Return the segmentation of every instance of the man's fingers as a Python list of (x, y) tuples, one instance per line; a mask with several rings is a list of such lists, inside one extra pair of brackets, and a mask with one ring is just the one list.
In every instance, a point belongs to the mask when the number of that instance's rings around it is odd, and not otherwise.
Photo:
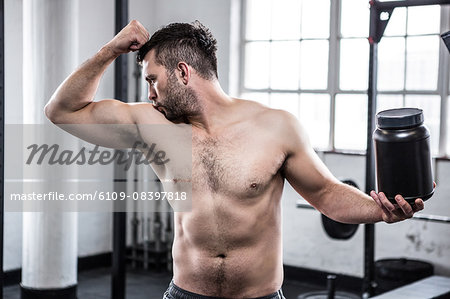
[[(135, 49), (133, 50), (139, 49), (142, 45), (148, 41), (149, 37), (149, 32), (145, 29), (143, 25), (136, 20), (133, 20), (127, 25), (128, 29), (124, 33), (125, 36), (128, 36), (128, 38), (131, 38), (131, 42), (130, 49)], [(137, 48), (135, 47), (138, 46)]]
[(140, 33), (139, 32), (136, 36), (132, 36), (132, 40), (130, 41), (129, 42), (129, 50), (134, 51), (139, 50), (147, 41), (147, 39)]
[(130, 52), (139, 50), (149, 39), (150, 34), (149, 33), (142, 24), (135, 20), (133, 20), (125, 27), (108, 43), (111, 49), (118, 55)]
[(372, 190), (370, 193), (370, 195), (376, 202), (377, 196), (376, 192)]
[(135, 20), (134, 20), (129, 23), (137, 29), (138, 36), (139, 34), (142, 39), (141, 44), (144, 44), (149, 39), (150, 35), (148, 31), (145, 28), (139, 21)]
[(418, 198), (415, 200), (414, 204), (410, 204), (400, 195), (396, 195), (395, 200), (396, 204), (391, 203), (382, 191), (378, 195), (375, 191), (371, 191), (370, 195), (374, 200), (382, 209), (384, 214), (383, 217), (384, 221), (388, 223), (396, 222), (400, 220), (404, 220), (405, 218), (409, 218), (413, 217), (414, 213), (423, 209), (424, 209), (424, 203), (422, 199)]
[(370, 195), (383, 211), (385, 213), (383, 214), (389, 215), (390, 213), (386, 208), (381, 202), (379, 198), (379, 197), (375, 191), (372, 191), (371, 190)]
[(422, 199), (419, 198), (415, 200), (414, 211), (415, 212), (419, 211), (424, 209), (424, 203)]
[(413, 216), (413, 210), (411, 206), (402, 196), (398, 195), (394, 197), (397, 203), (405, 215), (410, 218), (411, 217)]
[(395, 211), (396, 207), (389, 201), (383, 192), (380, 192), (378, 195), (378, 197), (380, 200), (382, 204), (387, 210), (391, 212)]
[(375, 191), (371, 191), (370, 194), (370, 195), (374, 200), (380, 207), (381, 208), (383, 208), (383, 206), (380, 201), (379, 202), (378, 196)]
[(145, 42), (149, 40), (150, 36), (149, 32), (141, 25), (140, 24), (139, 28), (143, 37), (145, 41)]
[(147, 39), (141, 35), (134, 39), (134, 41), (132, 41), (130, 45), (130, 49), (138, 50), (139, 49), (147, 42)]
[(148, 40), (149, 36), (148, 32), (143, 28), (137, 28), (136, 33), (136, 40), (143, 44)]
[(136, 44), (132, 44), (129, 48), (130, 50), (134, 52), (135, 51), (139, 50), (140, 46)]

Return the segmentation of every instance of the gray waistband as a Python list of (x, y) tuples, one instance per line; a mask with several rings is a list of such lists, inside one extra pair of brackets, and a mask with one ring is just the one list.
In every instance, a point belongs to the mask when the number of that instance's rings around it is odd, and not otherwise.
[[(224, 299), (226, 298), (218, 297), (213, 297), (196, 294), (183, 289), (175, 285), (173, 281), (172, 280), (165, 294), (171, 296), (169, 297), (165, 296), (165, 298), (174, 299), (213, 299), (211, 298), (218, 299)], [(281, 289), (276, 292), (272, 294), (266, 296), (255, 298), (252, 299), (286, 299), (283, 295), (282, 290)]]

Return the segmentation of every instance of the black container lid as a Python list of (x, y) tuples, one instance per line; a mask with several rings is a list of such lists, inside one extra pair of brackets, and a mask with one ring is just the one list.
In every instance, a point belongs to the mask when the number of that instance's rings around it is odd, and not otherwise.
[(376, 116), (377, 126), (382, 129), (396, 129), (412, 127), (417, 126), (422, 124), (424, 120), (423, 116), (423, 112), (421, 109), (413, 108), (399, 108), (397, 109), (392, 109), (379, 112)]

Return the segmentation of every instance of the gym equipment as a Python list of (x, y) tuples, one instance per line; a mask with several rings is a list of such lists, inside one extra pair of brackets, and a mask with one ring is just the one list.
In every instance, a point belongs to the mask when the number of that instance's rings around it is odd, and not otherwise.
[(171, 269), (171, 259), (168, 257), (171, 256), (171, 242), (173, 241), (171, 236), (171, 213), (167, 213), (166, 224), (162, 220), (160, 212), (157, 211), (152, 213), (153, 220), (149, 217), (144, 217), (140, 220), (131, 219), (133, 230), (140, 231), (141, 233), (141, 237), (139, 241), (136, 235), (136, 237), (131, 248), (131, 255), (127, 256), (127, 260), (131, 260), (134, 270), (140, 267), (146, 270), (150, 269), (152, 265), (156, 271), (159, 272), (166, 268)]
[(375, 262), (375, 280), (377, 284), (376, 294), (380, 294), (397, 288), (416, 281), (433, 275), (434, 271), (433, 265), (424, 261), (402, 258), (400, 259), (383, 259)]
[(386, 196), (392, 203), (396, 203), (395, 196), (400, 193), (408, 203), (413, 204), (416, 198), (421, 198), (425, 201), (434, 194), (433, 177), (431, 163), (430, 134), (424, 123), (423, 111), (415, 108), (401, 108), (382, 111), (377, 114), (377, 128), (373, 134), (375, 145), (378, 190), (384, 192)]
[(446, 46), (450, 53), (450, 31), (447, 32), (442, 34), (441, 35), (441, 36)]
[(298, 296), (297, 299), (360, 299), (360, 297), (356, 295), (346, 292), (339, 291), (335, 292), (335, 287), (336, 275), (331, 274), (327, 276), (327, 290), (325, 291), (315, 291), (306, 293)]
[(450, 278), (442, 276), (438, 276), (434, 276), (428, 277), (418, 281), (399, 288), (380, 295), (372, 298), (373, 299), (419, 299), (429, 298), (438, 299), (446, 299), (450, 298)]
[(358, 224), (348, 224), (339, 222), (329, 218), (323, 214), (321, 215), (322, 219), (322, 223), (323, 227), (327, 234), (329, 236), (333, 239), (344, 240), (350, 239), (356, 232), (358, 227)]
[[(113, 241), (112, 264), (111, 293), (111, 299), (125, 299), (126, 273), (126, 212), (113, 212)], [(126, 56), (122, 55), (115, 60), (114, 77), (114, 98), (126, 102), (128, 97), (128, 61)], [(115, 0), (115, 32), (117, 33), (128, 24), (128, 0)], [(123, 173), (119, 174), (116, 172), (120, 171), (115, 164), (114, 174), (114, 178), (122, 177), (126, 177)], [(114, 183), (114, 191), (123, 191), (121, 190), (116, 190), (122, 188), (120, 183)]]

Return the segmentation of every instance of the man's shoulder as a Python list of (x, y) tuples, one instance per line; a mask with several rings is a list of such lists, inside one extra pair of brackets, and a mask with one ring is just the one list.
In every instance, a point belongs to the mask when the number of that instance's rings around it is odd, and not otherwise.
[(270, 137), (273, 142), (276, 142), (282, 146), (287, 153), (291, 153), (300, 149), (310, 148), (309, 138), (305, 129), (301, 124), (298, 118), (291, 113), (284, 110), (271, 108), (257, 102), (251, 101), (245, 101), (248, 109), (249, 113), (247, 114), (248, 120), (252, 122), (255, 132), (266, 132)]
[(246, 111), (246, 116), (250, 122), (257, 127), (263, 129), (264, 131), (273, 133), (276, 137), (285, 138), (296, 131), (298, 124), (298, 120), (294, 115), (287, 111), (278, 109), (274, 109), (260, 103), (253, 101), (247, 100), (243, 100), (242, 105), (245, 105), (244, 109), (242, 109)]
[(291, 126), (295, 125), (298, 120), (294, 115), (287, 111), (279, 109), (275, 109), (262, 104), (253, 101), (251, 105), (255, 106), (254, 111), (255, 111), (254, 116), (255, 121), (261, 123), (266, 126), (269, 126), (275, 129), (277, 128), (286, 129)]
[(254, 118), (259, 121), (261, 121), (261, 118), (268, 122), (270, 120), (273, 121), (285, 123), (286, 122), (297, 121), (294, 115), (287, 111), (278, 109), (271, 108), (261, 103), (251, 100), (244, 99), (246, 100), (241, 99), (241, 104), (249, 117)]

